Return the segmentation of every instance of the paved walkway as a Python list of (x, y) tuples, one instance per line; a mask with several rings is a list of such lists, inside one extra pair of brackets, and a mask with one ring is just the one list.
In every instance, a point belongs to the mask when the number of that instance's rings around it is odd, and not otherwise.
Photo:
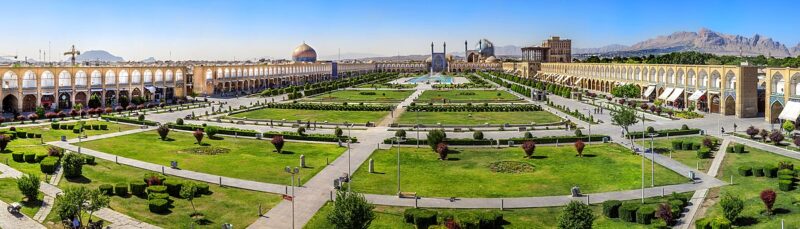
[(16, 214), (12, 214), (6, 211), (8, 204), (0, 200), (0, 228), (6, 228), (10, 229), (23, 228), (27, 229), (29, 228), (33, 229), (34, 228), (40, 228), (44, 229), (45, 227), (34, 220), (20, 213)]
[[(693, 225), (695, 218), (699, 217), (698, 213), (702, 204), (706, 197), (708, 193), (709, 189), (704, 189), (700, 190), (697, 190), (690, 199), (690, 203), (688, 207), (689, 211), (684, 214), (683, 217), (679, 218), (674, 228), (689, 229), (691, 225)], [(732, 140), (725, 138), (718, 148), (707, 174), (715, 177), (720, 169), (726, 155), (726, 149)]]

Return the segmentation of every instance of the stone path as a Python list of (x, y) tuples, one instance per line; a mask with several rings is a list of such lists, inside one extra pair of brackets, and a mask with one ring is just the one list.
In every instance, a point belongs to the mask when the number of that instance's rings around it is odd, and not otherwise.
[[(701, 190), (697, 190), (690, 199), (690, 203), (688, 207), (689, 211), (684, 214), (677, 222), (674, 228), (689, 229), (691, 225), (693, 225), (695, 218), (699, 217), (698, 212), (710, 189), (703, 189)], [(731, 142), (730, 139), (725, 138), (718, 148), (707, 174), (711, 176), (717, 177), (716, 176), (723, 162), (726, 155), (726, 149)]]
[(7, 211), (8, 204), (0, 200), (0, 228), (7, 228), (11, 229), (22, 228), (28, 229), (39, 228), (46, 228), (34, 220), (20, 213), (18, 214), (12, 214)]
[(383, 118), (379, 124), (376, 126), (388, 126), (393, 123), (395, 123), (398, 118), (407, 110), (406, 107), (410, 105), (416, 99), (426, 90), (424, 89), (418, 89), (408, 97), (402, 102), (398, 104), (390, 116)]

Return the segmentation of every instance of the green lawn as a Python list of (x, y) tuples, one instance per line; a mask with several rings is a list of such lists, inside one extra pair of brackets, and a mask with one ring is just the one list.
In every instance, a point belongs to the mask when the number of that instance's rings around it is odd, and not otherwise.
[(517, 102), (521, 102), (522, 100), (516, 96), (508, 92), (500, 90), (428, 90), (423, 92), (416, 101), (420, 103), (437, 102), (442, 102), (446, 100), (447, 103), (466, 103), (470, 102), (474, 103), (491, 102), (506, 103)]
[[(235, 228), (243, 228), (251, 224), (258, 218), (257, 214), (259, 203), (266, 212), (280, 201), (280, 196), (272, 194), (258, 192), (209, 184), (211, 195), (204, 195), (194, 200), (194, 204), (198, 211), (204, 213), (206, 218), (212, 221), (212, 225), (198, 226), (204, 228), (220, 228), (222, 223), (232, 223)], [(190, 228), (191, 224), (188, 216), (192, 209), (189, 201), (171, 196), (172, 203), (171, 214), (158, 214), (150, 212), (148, 208), (147, 199), (135, 196), (128, 196), (122, 197), (115, 195), (111, 199), (110, 208), (135, 219), (166, 228)], [(99, 185), (104, 184), (128, 183), (131, 181), (141, 179), (147, 171), (129, 166), (121, 165), (108, 161), (98, 159), (96, 165), (84, 165), (83, 170), (83, 178), (72, 180), (62, 179), (59, 185), (62, 189), (71, 186), (82, 186), (95, 190)], [(47, 218), (51, 221), (60, 222), (56, 214), (51, 213)], [(169, 180), (189, 181), (188, 180), (176, 177), (168, 177)]]
[[(734, 185), (723, 186), (710, 192), (712, 193), (729, 194), (737, 196), (745, 200), (745, 207), (740, 216), (739, 224), (740, 228), (780, 228), (781, 220), (785, 220), (785, 225), (789, 228), (797, 228), (800, 224), (800, 193), (797, 188), (789, 192), (779, 190), (777, 178), (772, 178), (749, 176), (742, 176), (738, 174), (737, 169), (741, 166), (749, 166), (756, 167), (771, 164), (777, 166), (778, 162), (784, 161), (788, 161), (794, 164), (796, 169), (800, 164), (800, 160), (793, 159), (761, 150), (749, 147), (745, 147), (746, 153), (741, 154), (731, 153), (727, 153), (717, 178), (728, 182), (733, 175)], [(763, 215), (764, 206), (759, 196), (761, 191), (766, 189), (773, 189), (777, 194), (777, 198), (773, 208), (776, 209), (777, 214), (771, 217)], [(713, 217), (722, 216), (722, 207), (717, 203), (708, 210), (706, 217)]]
[(384, 117), (389, 115), (390, 111), (344, 111), (322, 110), (281, 109), (264, 108), (262, 109), (234, 114), (233, 117), (266, 120), (280, 120), (285, 119), (288, 121), (302, 120), (300, 121), (316, 121), (320, 123), (327, 121), (333, 123), (345, 123), (343, 122), (356, 123), (377, 122)]
[[(17, 186), (16, 179), (12, 178), (2, 178), (0, 181), (0, 200), (9, 204), (16, 202), (20, 202), (22, 206), (21, 212), (25, 215), (29, 217), (33, 217), (38, 211), (41, 206), (44, 194), (40, 192), (36, 200), (30, 201), (23, 201), (23, 195), (19, 190)], [(0, 209), (0, 210), (5, 211), (7, 209)]]
[[(631, 154), (629, 150), (615, 144), (587, 145), (583, 158), (577, 157), (573, 146), (537, 146), (534, 159), (526, 159), (521, 148), (453, 148), (448, 161), (437, 160), (437, 155), (428, 147), (401, 147), (401, 186), (403, 191), (414, 192), (423, 197), (512, 197), (568, 195), (571, 187), (578, 185), (584, 193), (592, 193), (636, 189), (641, 187), (641, 158)], [(392, 195), (396, 193), (397, 174), (396, 169), (396, 148), (386, 150), (376, 150), (370, 157), (375, 160), (376, 173), (368, 173), (367, 162), (354, 173), (352, 188), (360, 192)], [(492, 162), (507, 161), (520, 162), (532, 165), (534, 171), (518, 173), (493, 172), (489, 167)], [(656, 186), (688, 182), (687, 178), (660, 166), (656, 166)], [(651, 170), (649, 161), (645, 166), (646, 171)], [(649, 172), (646, 177), (649, 186)]]
[[(60, 141), (61, 136), (65, 136), (69, 139), (77, 138), (78, 135), (71, 130), (57, 130), (51, 129), (50, 122), (46, 122), (46, 125), (26, 127), (16, 127), (17, 131), (24, 131), (30, 133), (37, 133), (42, 134), (42, 140), (45, 142), (56, 141)], [(111, 122), (99, 121), (93, 120), (95, 121), (86, 121), (84, 125), (95, 125), (104, 124), (108, 126), (107, 130), (85, 130), (86, 135), (91, 136), (130, 130), (139, 128), (138, 126), (125, 124), (118, 124)], [(66, 122), (63, 124), (76, 125), (79, 123), (77, 122)], [(1, 130), (8, 130), (8, 128), (2, 128)]]
[[(550, 207), (546, 208), (510, 209), (502, 211), (503, 219), (508, 223), (502, 226), (505, 228), (556, 228), (557, 224), (557, 218), (561, 211), (561, 207)], [(369, 228), (375, 229), (390, 228), (404, 228), (413, 229), (414, 225), (403, 222), (403, 212), (407, 207), (383, 206), (376, 206), (375, 210), (376, 214), (376, 218), (372, 221)], [(602, 205), (595, 204), (590, 206), (597, 218), (594, 222), (593, 228), (623, 228), (640, 229), (651, 228), (647, 225), (625, 222), (618, 219), (612, 219), (602, 216)], [(314, 229), (331, 228), (331, 225), (327, 222), (326, 217), (333, 209), (333, 204), (329, 202), (321, 208), (305, 226), (306, 229)], [(441, 212), (486, 211), (482, 209), (437, 209)], [(653, 204), (665, 202), (666, 198), (649, 198), (645, 200), (645, 204)], [(622, 201), (625, 202), (631, 202), (640, 203), (640, 200)], [(686, 194), (680, 194), (689, 197), (691, 193)]]
[[(712, 162), (713, 158), (701, 159), (697, 157), (697, 150), (672, 150), (671, 142), (676, 140), (685, 141), (690, 141), (696, 144), (702, 144), (703, 139), (706, 137), (713, 139), (718, 139), (711, 136), (688, 136), (686, 137), (679, 137), (661, 138), (653, 140), (653, 145), (657, 152), (659, 152), (665, 156), (669, 156), (671, 150), (671, 158), (692, 168), (696, 168), (699, 165), (701, 171), (707, 172)], [(649, 148), (651, 143), (650, 139), (641, 139), (636, 142), (641, 146)]]
[(540, 123), (553, 123), (561, 121), (561, 118), (546, 111), (531, 111), (529, 112), (404, 112), (399, 118), (397, 122), (403, 124), (413, 124), (417, 123), (430, 125), (439, 123), (444, 124), (477, 125), (482, 125), (486, 123), (493, 124), (530, 124), (531, 122)]
[[(291, 184), (291, 175), (284, 171), (284, 166), (299, 166), (299, 155), (305, 155), (307, 168), (302, 168), (298, 178), (304, 182), (312, 177), (326, 166), (326, 158), (331, 161), (337, 158), (346, 148), (331, 144), (319, 144), (292, 142), (286, 142), (283, 154), (273, 153), (274, 148), (268, 140), (259, 140), (229, 137), (214, 139), (204, 138), (202, 147), (197, 145), (191, 133), (174, 131), (170, 132), (168, 141), (160, 140), (156, 130), (80, 143), (83, 147), (138, 160), (169, 166), (171, 161), (177, 161), (181, 169), (255, 181), (279, 184)], [(201, 149), (208, 149), (208, 147), (216, 147), (229, 150), (228, 152), (214, 155), (202, 154), (195, 152)]]
[(379, 83), (375, 83), (373, 84), (363, 84), (356, 87), (357, 88), (374, 88), (381, 89), (385, 88), (402, 89), (407, 89), (414, 88), (417, 86), (413, 84), (399, 84)]
[[(397, 103), (404, 100), (414, 92), (414, 90), (341, 90), (328, 93), (325, 93), (305, 98), (303, 100), (319, 102), (343, 102), (356, 103), (360, 102), (379, 103)], [(374, 92), (374, 95), (364, 94), (365, 93), (371, 93)]]

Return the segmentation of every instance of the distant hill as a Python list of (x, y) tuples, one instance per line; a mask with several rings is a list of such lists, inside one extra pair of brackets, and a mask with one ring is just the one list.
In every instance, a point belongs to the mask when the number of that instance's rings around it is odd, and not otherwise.
[(366, 53), (342, 53), (340, 57), (338, 54), (321, 56), (318, 57), (318, 60), (336, 60), (340, 59), (344, 60), (349, 59), (361, 59), (377, 57), (381, 57), (382, 56), (378, 54)]
[[(93, 61), (112, 62), (121, 62), (125, 60), (121, 57), (115, 56), (106, 51), (102, 50), (89, 50), (91, 51), (86, 51), (77, 56), (76, 59), (77, 62)], [(66, 60), (69, 61), (69, 59)]]
[(147, 63), (153, 63), (157, 61), (154, 57), (149, 57), (145, 59), (140, 61), (140, 62)]

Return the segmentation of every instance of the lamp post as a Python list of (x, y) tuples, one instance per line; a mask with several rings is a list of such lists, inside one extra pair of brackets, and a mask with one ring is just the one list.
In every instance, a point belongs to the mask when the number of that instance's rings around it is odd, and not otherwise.
[[(644, 185), (645, 181), (644, 174), (644, 158), (645, 156), (643, 152), (641, 154), (641, 200), (643, 204), (644, 202), (644, 195), (645, 197), (644, 190)], [(636, 151), (638, 152), (639, 150), (637, 147)], [(633, 138), (633, 136), (630, 137)]]
[(405, 142), (405, 139), (402, 137), (395, 137), (395, 141), (397, 142), (397, 194), (399, 195), (401, 191), (401, 180), (400, 161), (400, 146), (401, 142)]
[(654, 137), (658, 135), (659, 134), (653, 133), (648, 134), (649, 137), (650, 135), (651, 141), (650, 151), (651, 155), (651, 187), (654, 187), (654, 163), (655, 159), (654, 144)]
[(591, 115), (592, 117), (590, 109), (586, 108), (583, 109), (587, 111), (588, 113), (589, 111), (590, 121), (586, 122), (589, 124), (589, 128), (588, 143), (591, 144)]
[(348, 192), (352, 191), (351, 190), (352, 179), (351, 172), (352, 174), (351, 164), (351, 144), (352, 140), (350, 139), (347, 140), (348, 154), (348, 171), (347, 175), (348, 179)]
[(298, 167), (294, 167), (293, 170), (290, 166), (286, 166), (285, 168), (285, 172), (289, 173), (292, 175), (292, 179), (291, 183), (292, 187), (291, 191), (292, 213), (292, 227), (293, 229), (295, 228), (294, 205), (294, 199), (295, 195), (294, 193), (294, 189), (295, 183), (294, 185), (295, 178), (295, 174), (299, 173), (299, 169)]

